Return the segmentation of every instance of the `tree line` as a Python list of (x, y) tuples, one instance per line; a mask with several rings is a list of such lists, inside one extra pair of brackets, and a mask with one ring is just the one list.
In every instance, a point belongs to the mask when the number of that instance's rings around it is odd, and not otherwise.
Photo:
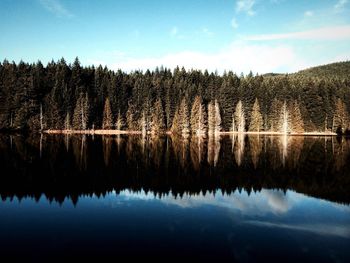
[(220, 74), (197, 70), (186, 70), (178, 67), (173, 70), (161, 67), (151, 71), (135, 71), (128, 73), (121, 70), (113, 71), (101, 66), (82, 67), (77, 57), (72, 64), (68, 64), (63, 58), (57, 62), (51, 61), (45, 66), (39, 61), (34, 64), (22, 62), (17, 63), (4, 60), (0, 65), (0, 130), (67, 130), (110, 129), (138, 131), (143, 133), (158, 134), (165, 132), (187, 136), (187, 134), (206, 135), (214, 135), (224, 131), (252, 131), (256, 132), (267, 131), (287, 133), (291, 132), (330, 131), (342, 133), (349, 130), (350, 86), (350, 78), (345, 74), (350, 66), (348, 62), (337, 63), (332, 75), (332, 64), (294, 74), (238, 75), (230, 71)]

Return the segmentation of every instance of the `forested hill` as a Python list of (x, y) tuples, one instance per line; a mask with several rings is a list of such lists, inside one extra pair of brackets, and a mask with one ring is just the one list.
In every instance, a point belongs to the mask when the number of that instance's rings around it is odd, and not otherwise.
[(350, 75), (350, 61), (345, 61), (347, 62), (338, 62), (320, 66), (314, 67), (308, 69), (302, 70), (296, 73), (297, 75), (301, 75), (306, 77), (327, 78), (337, 78), (348, 79)]
[(4, 61), (0, 64), (0, 130), (33, 130), (64, 129), (68, 130), (111, 129), (135, 130), (154, 133), (161, 133), (165, 131), (185, 135), (189, 133), (202, 134), (211, 134), (222, 131), (265, 131), (292, 132), (345, 130), (349, 125), (350, 93), (350, 62), (345, 62), (332, 64), (305, 70), (295, 74), (261, 76), (252, 74), (238, 76), (232, 72), (227, 72), (222, 75), (195, 70), (157, 68), (153, 71), (137, 71), (126, 73), (120, 70), (112, 71), (105, 67), (83, 67), (77, 58), (71, 65), (63, 59), (56, 62), (52, 61), (45, 66), (40, 62), (33, 64), (22, 62), (17, 64)]

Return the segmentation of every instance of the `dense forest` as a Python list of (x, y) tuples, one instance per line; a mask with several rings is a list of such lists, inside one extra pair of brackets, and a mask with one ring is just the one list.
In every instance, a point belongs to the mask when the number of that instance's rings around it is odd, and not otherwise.
[(120, 70), (115, 72), (105, 67), (82, 67), (77, 57), (73, 64), (67, 64), (63, 58), (57, 62), (52, 61), (45, 66), (40, 62), (29, 64), (21, 61), (17, 64), (6, 60), (0, 63), (0, 129), (13, 131), (20, 130), (42, 131), (47, 130), (73, 130), (110, 129), (140, 131), (144, 133), (157, 134), (167, 131), (176, 134), (186, 135), (191, 133), (199, 135), (216, 134), (223, 131), (254, 132), (267, 131), (289, 133), (314, 132), (342, 132), (349, 131), (350, 85), (350, 62), (342, 62), (309, 69), (294, 74), (238, 75), (230, 71), (220, 74), (177, 68), (171, 70), (161, 67), (151, 71), (134, 71), (128, 74)]

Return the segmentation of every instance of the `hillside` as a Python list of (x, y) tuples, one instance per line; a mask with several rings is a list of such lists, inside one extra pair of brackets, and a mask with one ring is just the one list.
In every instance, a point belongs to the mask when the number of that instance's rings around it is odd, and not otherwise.
[(348, 78), (349, 78), (350, 74), (350, 61), (346, 61), (344, 62), (339, 62), (318, 66), (309, 68), (295, 73), (297, 75), (302, 75), (306, 77), (331, 78), (335, 77), (343, 79)]

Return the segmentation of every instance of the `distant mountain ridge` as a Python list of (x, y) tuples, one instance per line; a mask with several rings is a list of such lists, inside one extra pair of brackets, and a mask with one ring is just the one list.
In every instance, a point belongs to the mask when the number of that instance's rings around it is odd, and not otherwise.
[(308, 77), (327, 77), (333, 78), (331, 77), (344, 78), (349, 78), (350, 74), (350, 61), (346, 61), (342, 62), (339, 62), (328, 64), (313, 67), (299, 71), (293, 74), (298, 75), (302, 75)]
[(263, 77), (276, 77), (288, 75), (297, 76), (324, 78), (338, 78), (342, 79), (349, 78), (350, 76), (350, 61), (344, 61), (342, 62), (337, 62), (328, 64), (320, 65), (304, 69), (294, 73), (289, 74), (285, 73), (277, 73), (271, 72), (263, 74)]

